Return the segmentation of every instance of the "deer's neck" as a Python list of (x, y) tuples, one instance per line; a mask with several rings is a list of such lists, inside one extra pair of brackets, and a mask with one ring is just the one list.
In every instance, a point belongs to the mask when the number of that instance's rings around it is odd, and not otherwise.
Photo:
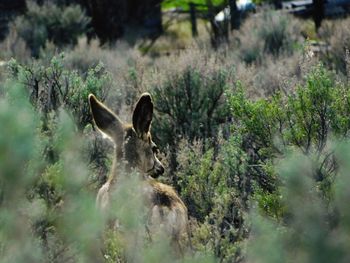
[(115, 184), (117, 180), (118, 174), (118, 161), (116, 157), (117, 153), (117, 149), (115, 148), (114, 156), (111, 169), (110, 172), (107, 182), (111, 185)]

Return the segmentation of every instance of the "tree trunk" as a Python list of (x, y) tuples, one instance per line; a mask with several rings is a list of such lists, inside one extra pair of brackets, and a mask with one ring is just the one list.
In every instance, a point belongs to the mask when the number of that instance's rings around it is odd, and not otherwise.
[(315, 25), (316, 31), (317, 33), (321, 25), (322, 21), (324, 18), (324, 0), (313, 0), (313, 18)]
[(190, 5), (190, 12), (191, 24), (192, 36), (195, 37), (198, 35), (197, 27), (196, 14), (196, 7), (194, 3), (190, 2), (189, 7)]
[(239, 29), (240, 21), (240, 19), (238, 10), (236, 2), (236, 0), (229, 0), (230, 14), (230, 22), (231, 30), (235, 29)]
[(122, 37), (127, 32), (128, 28), (132, 28), (132, 30), (138, 29), (142, 29), (145, 34), (153, 36), (162, 33), (161, 0), (81, 0), (87, 9), (88, 15), (92, 16), (92, 25), (95, 30), (96, 35), (99, 37), (102, 43), (109, 42)]

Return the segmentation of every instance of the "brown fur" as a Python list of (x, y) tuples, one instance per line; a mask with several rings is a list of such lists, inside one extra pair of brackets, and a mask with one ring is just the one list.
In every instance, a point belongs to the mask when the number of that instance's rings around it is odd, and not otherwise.
[(110, 194), (117, 182), (118, 166), (122, 161), (126, 161), (129, 169), (136, 168), (143, 176), (143, 192), (145, 203), (149, 212), (148, 223), (148, 227), (151, 237), (159, 233), (170, 236), (176, 253), (182, 253), (180, 242), (181, 237), (188, 234), (187, 209), (183, 202), (172, 187), (168, 185), (160, 183), (154, 179), (164, 172), (163, 166), (157, 158), (157, 149), (152, 139), (150, 132), (150, 128), (153, 112), (153, 104), (149, 93), (144, 93), (138, 101), (133, 114), (133, 124), (123, 124), (115, 114), (99, 101), (90, 93), (89, 100), (92, 116), (97, 127), (105, 134), (110, 137), (115, 144), (115, 155), (110, 176), (105, 184), (98, 191), (96, 202), (97, 206), (104, 212), (109, 209)]

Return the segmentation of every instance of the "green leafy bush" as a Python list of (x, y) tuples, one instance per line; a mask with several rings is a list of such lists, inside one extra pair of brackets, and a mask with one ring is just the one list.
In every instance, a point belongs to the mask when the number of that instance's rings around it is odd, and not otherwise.
[(247, 236), (249, 231), (249, 226), (246, 219), (249, 203), (248, 197), (250, 182), (244, 177), (246, 169), (245, 161), (246, 155), (240, 148), (240, 138), (235, 138), (231, 137), (228, 141), (221, 139), (216, 154), (213, 148), (206, 149), (203, 154), (203, 143), (199, 142), (192, 144), (185, 141), (180, 144), (178, 154), (178, 170), (176, 174), (181, 191), (181, 195), (188, 207), (190, 216), (193, 222), (192, 227), (192, 240), (195, 250), (200, 251), (214, 255), (224, 262), (237, 262), (241, 260), (244, 254), (243, 241)]
[(279, 193), (277, 189), (280, 180), (276, 177), (275, 160), (283, 157), (290, 149), (297, 148), (307, 155), (320, 162), (317, 171), (314, 176), (319, 183), (325, 197), (330, 198), (330, 186), (335, 174), (334, 156), (328, 146), (329, 137), (345, 138), (350, 128), (348, 115), (349, 109), (348, 99), (349, 87), (336, 83), (330, 72), (319, 65), (308, 75), (304, 84), (297, 87), (294, 93), (287, 95), (277, 94), (268, 99), (250, 101), (240, 92), (230, 97), (229, 101), (235, 121), (237, 122), (236, 131), (244, 137), (242, 146), (249, 155), (247, 176), (253, 177), (258, 187), (263, 188), (265, 193), (276, 193), (271, 196), (261, 195), (260, 205), (267, 211), (273, 212), (274, 216), (282, 214), (277, 209), (284, 209), (279, 204)]
[(99, 184), (103, 183), (108, 172), (107, 168), (110, 161), (107, 155), (108, 150), (111, 146), (106, 143), (100, 138), (92, 134), (91, 127), (87, 124), (91, 123), (91, 119), (87, 97), (89, 93), (93, 93), (101, 99), (105, 98), (108, 91), (112, 86), (111, 76), (104, 68), (102, 64), (88, 70), (85, 75), (81, 75), (75, 70), (71, 70), (65, 66), (64, 54), (51, 59), (48, 65), (44, 66), (41, 61), (32, 60), (31, 65), (21, 64), (14, 60), (12, 60), (8, 63), (11, 76), (13, 79), (24, 84), (31, 103), (41, 115), (42, 125), (42, 129), (46, 131), (48, 143), (45, 150), (48, 158), (52, 160), (58, 160), (57, 154), (52, 150), (51, 127), (63, 107), (75, 122), (78, 129), (93, 139), (85, 148), (86, 158), (89, 162), (90, 166), (95, 170), (95, 175), (91, 179)]
[(44, 114), (44, 117), (53, 112), (57, 112), (62, 107), (66, 108), (76, 121), (80, 129), (84, 129), (86, 125), (91, 120), (87, 98), (89, 93), (94, 93), (100, 98), (104, 98), (111, 85), (111, 77), (105, 70), (102, 64), (98, 64), (95, 68), (89, 69), (84, 77), (80, 76), (77, 71), (66, 69), (64, 63), (64, 54), (53, 57), (47, 66), (42, 65), (40, 62), (33, 60), (31, 65), (20, 64), (15, 60), (9, 61), (9, 68), (13, 79), (25, 84), (30, 100), (35, 107)]
[(224, 93), (227, 87), (226, 83), (228, 72), (223, 71), (215, 72), (208, 76), (204, 75), (204, 72), (200, 72), (192, 68), (187, 68), (181, 73), (168, 80), (165, 84), (154, 89), (154, 94), (157, 111), (162, 114), (159, 121), (157, 122), (157, 126), (161, 133), (164, 133), (165, 141), (169, 142), (173, 141), (178, 135), (183, 136), (192, 140), (196, 138), (209, 138), (213, 136), (217, 133), (218, 124), (224, 121), (224, 108), (222, 103)]
[(183, 71), (177, 72), (164, 82), (153, 89), (155, 107), (158, 113), (154, 123), (156, 130), (154, 134), (159, 142), (168, 144), (173, 155), (170, 164), (172, 169), (176, 169), (175, 150), (179, 142), (183, 138), (192, 140), (206, 138), (212, 141), (211, 143), (215, 142), (220, 126), (225, 123), (228, 110), (224, 101), (224, 94), (228, 86), (227, 82), (230, 77), (231, 72), (224, 70), (217, 70), (209, 69), (210, 73), (204, 70), (200, 71), (190, 66), (183, 69)]

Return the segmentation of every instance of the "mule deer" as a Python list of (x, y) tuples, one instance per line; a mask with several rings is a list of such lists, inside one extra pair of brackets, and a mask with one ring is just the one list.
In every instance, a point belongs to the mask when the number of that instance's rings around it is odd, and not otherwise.
[(150, 129), (153, 113), (153, 103), (150, 94), (144, 93), (139, 99), (133, 112), (132, 120), (132, 124), (125, 124), (109, 109), (92, 94), (89, 95), (89, 102), (94, 122), (100, 131), (108, 136), (115, 144), (115, 154), (111, 173), (106, 183), (98, 191), (96, 202), (98, 207), (103, 211), (110, 209), (110, 196), (112, 190), (117, 183), (118, 163), (125, 162), (128, 169), (136, 168), (143, 177), (144, 199), (147, 207), (149, 218), (148, 218), (150, 234), (154, 231), (164, 231), (167, 236), (171, 237), (172, 245), (177, 253), (182, 253), (180, 242), (180, 237), (188, 234), (187, 208), (183, 202), (171, 186), (165, 185), (153, 179), (164, 173), (164, 167), (157, 157), (158, 148), (152, 140)]

